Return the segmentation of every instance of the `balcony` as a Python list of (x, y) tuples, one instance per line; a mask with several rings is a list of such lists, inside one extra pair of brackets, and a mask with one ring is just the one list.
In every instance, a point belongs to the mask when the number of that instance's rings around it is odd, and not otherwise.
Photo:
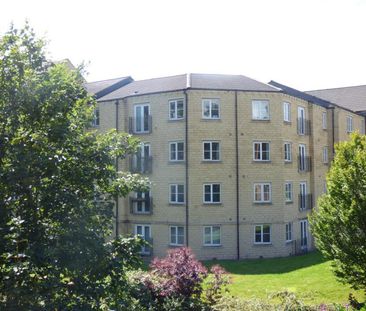
[(299, 194), (298, 201), (299, 211), (303, 211), (312, 210), (313, 208), (313, 201), (312, 194)]
[(132, 134), (148, 134), (152, 132), (152, 117), (153, 116), (150, 115), (142, 117), (129, 117), (129, 133)]
[(135, 155), (130, 158), (130, 169), (131, 173), (148, 174), (152, 173), (152, 163), (153, 159), (152, 156), (148, 156), (142, 157), (139, 155)]
[(298, 118), (297, 121), (297, 131), (298, 135), (307, 135), (307, 136), (311, 135), (311, 121), (306, 119)]
[(311, 157), (309, 156), (303, 156), (299, 155), (298, 158), (298, 171), (301, 172), (310, 172), (312, 169), (312, 164)]
[(136, 215), (151, 215), (153, 212), (153, 201), (152, 197), (140, 198), (130, 197), (130, 213)]

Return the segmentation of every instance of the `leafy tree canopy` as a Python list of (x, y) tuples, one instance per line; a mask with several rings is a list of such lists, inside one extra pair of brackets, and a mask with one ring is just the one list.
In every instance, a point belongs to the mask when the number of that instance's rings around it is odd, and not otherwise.
[(326, 257), (333, 260), (333, 265), (336, 276), (345, 283), (349, 283), (355, 289), (366, 289), (366, 137), (355, 133), (352, 136), (350, 141), (341, 143), (336, 146), (336, 154), (329, 173), (327, 177), (327, 188), (328, 192), (319, 199), (318, 204), (318, 211), (313, 214), (311, 218), (311, 228), (316, 240), (317, 246)]
[(139, 176), (115, 171), (115, 158), (123, 158), (135, 150), (139, 142), (127, 134), (114, 131), (102, 134), (87, 129), (92, 119), (95, 102), (84, 89), (80, 70), (71, 71), (61, 64), (50, 63), (46, 58), (44, 41), (37, 38), (27, 24), (22, 30), (12, 28), (0, 40), (0, 303), (1, 309), (18, 310), (72, 310), (113, 309), (126, 303), (126, 285), (124, 271), (137, 265), (139, 261), (136, 254), (142, 242), (134, 238), (110, 239), (113, 222), (113, 196), (126, 196), (129, 191), (147, 188), (147, 181)]

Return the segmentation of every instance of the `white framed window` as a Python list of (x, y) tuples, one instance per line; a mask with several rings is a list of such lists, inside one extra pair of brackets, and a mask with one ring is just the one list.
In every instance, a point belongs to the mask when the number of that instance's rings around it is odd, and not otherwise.
[(347, 133), (351, 133), (353, 130), (353, 120), (352, 116), (347, 116), (346, 120), (347, 124), (346, 123), (347, 129)]
[(285, 238), (286, 242), (291, 242), (292, 240), (292, 223), (290, 222), (288, 223), (286, 223), (285, 228)]
[(204, 242), (204, 246), (220, 246), (221, 244), (221, 227), (219, 226), (205, 226), (203, 230), (204, 232), (203, 231), (204, 238), (203, 236)]
[(216, 141), (204, 141), (203, 144), (203, 160), (206, 161), (220, 161), (220, 142)]
[(269, 101), (267, 100), (252, 100), (252, 119), (257, 120), (268, 120), (270, 119), (269, 110)]
[(169, 202), (175, 204), (183, 204), (185, 201), (185, 188), (183, 184), (171, 184), (170, 187)]
[(322, 112), (322, 127), (324, 130), (327, 129), (327, 112)]
[(184, 245), (185, 231), (183, 226), (170, 226), (170, 245), (176, 246), (180, 246)]
[(324, 164), (328, 164), (328, 147), (326, 146), (327, 147), (323, 147), (323, 162)]
[(185, 154), (184, 146), (184, 142), (170, 142), (169, 145), (169, 160), (172, 161), (184, 161), (184, 152)]
[(134, 114), (135, 118), (134, 127), (134, 133), (148, 133), (150, 129), (150, 119), (149, 121), (150, 115), (150, 105), (148, 104), (140, 104), (134, 106)]
[(203, 99), (202, 102), (202, 118), (207, 119), (220, 119), (220, 103), (218, 99)]
[(221, 203), (221, 185), (219, 184), (213, 183), (211, 184), (204, 184), (203, 187), (203, 202), (206, 203), (210, 204)]
[(271, 184), (269, 183), (255, 183), (254, 186), (254, 202), (257, 203), (270, 203), (271, 201)]
[(285, 201), (288, 202), (292, 202), (293, 200), (293, 183), (291, 182), (286, 182), (285, 185), (284, 189), (285, 191)]
[(291, 107), (290, 103), (286, 102), (284, 102), (283, 105), (284, 121), (287, 122), (291, 122)]
[(270, 161), (270, 143), (268, 142), (253, 142), (253, 160), (256, 161)]
[(93, 118), (91, 124), (92, 127), (99, 127), (100, 123), (100, 111), (99, 107), (96, 107), (94, 110), (93, 114)]
[(292, 160), (292, 144), (289, 142), (285, 142), (284, 145), (284, 158), (285, 162), (291, 162)]
[(255, 236), (254, 238), (255, 244), (270, 244), (271, 242), (271, 225), (267, 224), (262, 224), (260, 225), (255, 225), (255, 233), (254, 231)]
[[(151, 226), (149, 225), (140, 224), (136, 224), (135, 227), (135, 235), (140, 235), (145, 241), (150, 242), (152, 237)], [(151, 251), (151, 247), (149, 246), (142, 246), (141, 249), (140, 253), (144, 255), (150, 255)]]
[(174, 100), (170, 100), (169, 103), (169, 119), (172, 120), (176, 120), (183, 119), (184, 117), (184, 100), (182, 99), (178, 99)]

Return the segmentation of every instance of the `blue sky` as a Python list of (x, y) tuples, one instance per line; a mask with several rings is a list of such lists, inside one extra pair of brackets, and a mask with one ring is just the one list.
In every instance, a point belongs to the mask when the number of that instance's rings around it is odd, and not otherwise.
[(208, 73), (242, 74), (263, 82), (272, 80), (303, 90), (366, 84), (366, 41), (365, 37), (366, 23), (366, 0), (227, 0), (223, 1), (209, 0), (133, 0), (75, 1), (12, 0), (1, 3), (0, 18), (0, 34), (4, 33), (13, 21), (16, 27), (22, 27), (26, 18), (39, 35), (49, 39), (48, 49), (53, 60), (68, 58), (75, 64), (89, 62), (87, 81), (99, 80), (129, 75), (136, 79), (142, 79), (189, 72)]

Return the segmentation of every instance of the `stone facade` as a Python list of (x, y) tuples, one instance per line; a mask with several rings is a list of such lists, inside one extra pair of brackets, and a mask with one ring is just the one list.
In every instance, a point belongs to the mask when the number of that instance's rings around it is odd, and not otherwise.
[[(100, 119), (99, 130), (105, 131), (116, 127), (116, 111), (119, 131), (131, 131), (141, 120), (136, 120), (137, 105), (148, 105), (150, 119), (144, 121), (149, 130), (144, 133), (135, 133), (144, 144), (149, 146), (143, 157), (149, 156), (149, 168), (143, 172), (152, 180), (150, 195), (152, 200), (133, 194), (128, 198), (119, 198), (119, 232), (125, 234), (139, 232), (151, 237), (152, 249), (145, 249), (146, 256), (164, 256), (167, 249), (182, 244), (190, 246), (199, 259), (232, 259), (287, 256), (313, 249), (314, 243), (306, 223), (307, 216), (316, 205), (316, 200), (325, 190), (325, 177), (333, 156), (333, 144), (348, 139), (347, 118), (352, 117), (352, 130), (363, 130), (364, 116), (336, 106), (324, 107), (278, 90), (268, 91), (206, 89), (186, 88), (180, 90), (158, 92), (125, 96), (111, 100), (101, 99), (98, 103)], [(184, 102), (184, 118), (175, 120), (170, 118), (171, 100)], [(175, 185), (184, 185), (184, 202), (171, 202), (172, 190), (178, 191)], [(184, 158), (171, 159), (171, 148), (180, 148), (177, 143), (184, 143)], [(130, 170), (134, 159), (119, 162), (119, 169)], [(213, 110), (207, 113), (214, 118), (206, 118), (203, 111), (205, 103)], [(289, 106), (288, 120), (284, 121), (284, 103)], [(298, 117), (303, 112), (304, 122), (299, 125)], [(298, 155), (305, 149), (306, 155), (299, 160)], [(255, 119), (257, 109), (259, 105), (259, 119)], [(301, 190), (306, 195), (299, 196)], [(215, 110), (218, 103), (219, 113)]]

